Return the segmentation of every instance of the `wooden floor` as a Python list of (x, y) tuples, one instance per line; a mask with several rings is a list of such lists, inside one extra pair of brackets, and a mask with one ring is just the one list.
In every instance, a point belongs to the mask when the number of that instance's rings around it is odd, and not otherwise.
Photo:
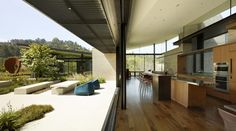
[(133, 79), (127, 81), (127, 110), (121, 110), (119, 107), (117, 118), (116, 131), (158, 131), (182, 131), (186, 130), (201, 131), (223, 131), (223, 122), (220, 117), (217, 111), (217, 108), (229, 103), (220, 100), (212, 97), (207, 97), (206, 106), (202, 108), (194, 108), (188, 109), (172, 101), (161, 101), (154, 103), (152, 101), (152, 89), (151, 85), (146, 84), (139, 82), (139, 80), (135, 78), (131, 78)]

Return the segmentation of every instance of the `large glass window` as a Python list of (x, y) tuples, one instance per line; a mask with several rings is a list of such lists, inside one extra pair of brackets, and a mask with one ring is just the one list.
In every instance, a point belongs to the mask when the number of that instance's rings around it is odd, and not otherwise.
[(236, 0), (232, 0), (232, 9), (231, 7), (232, 14), (235, 14), (236, 12)]
[(179, 40), (179, 37), (177, 36), (167, 41), (167, 51), (169, 51), (179, 47), (178, 45), (174, 45), (174, 41), (175, 42)]
[(145, 58), (145, 69), (143, 70), (148, 71), (149, 70), (153, 71), (154, 67), (153, 61), (154, 63), (154, 56), (152, 55), (146, 55), (144, 56)]
[(131, 54), (129, 53), (136, 54), (153, 54), (154, 52), (153, 47), (153, 43), (152, 45), (139, 48), (128, 50), (125, 52), (127, 53)]
[(236, 0), (232, 0), (231, 7), (232, 7), (231, 9), (231, 13), (230, 10), (230, 0), (229, 0), (225, 2), (221, 5), (215, 8), (214, 11), (216, 15), (209, 18), (203, 21), (202, 24), (201, 28), (207, 27), (208, 26), (229, 16), (235, 13), (236, 13)]
[(144, 66), (144, 55), (135, 55), (135, 64), (136, 62), (135, 66), (135, 70), (138, 71), (144, 71), (145, 66), (144, 68), (145, 64)]
[(127, 55), (126, 58), (126, 68), (130, 70), (130, 71), (134, 71), (135, 69), (135, 64), (136, 66), (135, 60), (135, 56), (133, 55)]
[(159, 72), (164, 71), (164, 59), (163, 55), (156, 55), (155, 58), (155, 71), (161, 71)]
[(127, 68), (131, 71), (144, 71), (144, 56), (142, 55), (127, 55), (126, 58), (126, 62)]
[(155, 44), (155, 52), (156, 54), (160, 54), (166, 52), (165, 42), (163, 42), (161, 43)]

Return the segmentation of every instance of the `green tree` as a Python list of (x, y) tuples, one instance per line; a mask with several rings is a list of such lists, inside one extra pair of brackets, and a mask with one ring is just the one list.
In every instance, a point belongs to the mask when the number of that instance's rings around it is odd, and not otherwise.
[(30, 45), (29, 49), (22, 49), (21, 52), (22, 56), (21, 57), (22, 63), (33, 72), (35, 73), (35, 76), (36, 78), (41, 77), (51, 77), (55, 78), (57, 76), (58, 68), (56, 67), (57, 63), (56, 57), (51, 55), (51, 51), (49, 47), (46, 45), (45, 45), (35, 44), (35, 43)]

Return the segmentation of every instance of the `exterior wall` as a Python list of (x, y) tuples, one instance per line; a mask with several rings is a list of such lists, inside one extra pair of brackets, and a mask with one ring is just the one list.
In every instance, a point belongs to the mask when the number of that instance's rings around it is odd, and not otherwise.
[(107, 80), (116, 80), (116, 54), (114, 53), (103, 53), (94, 48), (92, 51), (92, 73), (94, 78), (100, 77), (104, 77)]

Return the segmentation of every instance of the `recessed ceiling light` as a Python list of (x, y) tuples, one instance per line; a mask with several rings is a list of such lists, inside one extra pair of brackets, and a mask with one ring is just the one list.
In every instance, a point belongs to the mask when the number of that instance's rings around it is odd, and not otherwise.
[(68, 10), (71, 10), (70, 6), (69, 8), (68, 6)]

